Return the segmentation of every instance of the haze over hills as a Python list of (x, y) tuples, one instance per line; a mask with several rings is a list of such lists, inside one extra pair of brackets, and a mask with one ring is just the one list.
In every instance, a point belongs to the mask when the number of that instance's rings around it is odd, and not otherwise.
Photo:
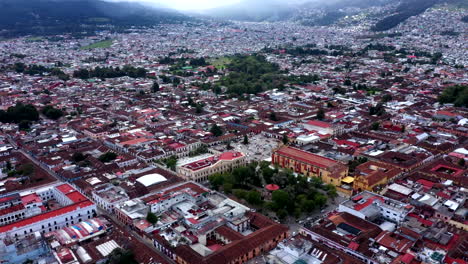
[(209, 10), (206, 13), (216, 17), (236, 20), (257, 21), (279, 21), (292, 19), (298, 15), (302, 11), (312, 10), (324, 12), (338, 12), (340, 9), (349, 7), (364, 8), (381, 5), (388, 4), (396, 0), (342, 0), (322, 1), (318, 0), (292, 1), (287, 1), (275, 0), (271, 1), (267, 0), (246, 0), (244, 1), (230, 6)]
[(73, 33), (87, 31), (91, 32), (106, 25), (111, 24), (115, 30), (123, 29), (130, 26), (137, 26), (154, 25), (160, 23), (176, 23), (190, 19), (188, 17), (176, 11), (168, 9), (152, 7), (133, 2), (110, 2), (98, 0), (3, 0), (0, 3), (0, 35), (6, 37), (20, 35), (35, 34), (48, 35), (69, 32)]
[[(133, 26), (151, 26), (161, 23), (177, 23), (194, 19), (192, 17), (177, 11), (163, 7), (149, 0), (133, 1), (128, 2), (116, 0), (0, 0), (0, 37), (12, 37), (22, 35), (51, 35), (65, 33), (73, 33), (79, 35), (93, 34), (97, 30), (110, 28), (115, 31), (121, 31)], [(220, 19), (261, 22), (290, 21), (309, 26), (326, 26), (334, 24), (344, 17), (365, 14), (374, 7), (385, 7), (385, 12), (374, 17), (372, 29), (379, 31), (391, 29), (411, 16), (419, 14), (436, 4), (446, 2), (454, 3), (463, 2), (463, 0), (333, 0), (329, 1), (317, 0), (244, 0), (239, 3), (205, 11), (203, 15), (207, 17)]]
[(304, 25), (316, 26), (325, 26), (333, 24), (343, 17), (363, 13), (367, 13), (367, 9), (379, 6), (384, 7), (388, 7), (386, 13), (378, 14), (382, 16), (372, 29), (379, 31), (390, 29), (414, 15), (419, 14), (436, 4), (447, 2), (458, 2), (461, 0), (341, 0), (323, 1), (319, 0), (299, 1), (294, 2), (277, 0), (273, 1), (261, 0), (247, 0), (238, 4), (210, 10), (206, 13), (214, 17), (233, 20), (252, 21), (291, 21), (298, 22)]

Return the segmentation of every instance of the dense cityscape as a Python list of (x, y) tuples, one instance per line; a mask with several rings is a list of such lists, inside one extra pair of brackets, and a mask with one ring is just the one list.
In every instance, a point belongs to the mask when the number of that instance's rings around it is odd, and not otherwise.
[(76, 264), (80, 263), (211, 264), (266, 263), (289, 264), (424, 264), (468, 264), (468, 96), (468, 10), (445, 3), (435, 5), (388, 30), (377, 32), (372, 29), (379, 15), (392, 6), (372, 7), (341, 18), (331, 25), (308, 25), (299, 19), (318, 14), (309, 10), (296, 15), (295, 20), (267, 22), (201, 19), (149, 27), (131, 27), (123, 32), (104, 29), (79, 37), (73, 34), (29, 35), (0, 39), (0, 238), (0, 263)]

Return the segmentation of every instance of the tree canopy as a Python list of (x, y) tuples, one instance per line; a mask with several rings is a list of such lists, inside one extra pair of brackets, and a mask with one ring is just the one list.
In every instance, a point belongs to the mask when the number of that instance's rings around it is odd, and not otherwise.
[(117, 158), (117, 154), (113, 152), (107, 152), (103, 154), (98, 158), (101, 162), (105, 163), (115, 160)]
[(146, 220), (150, 223), (154, 225), (158, 222), (159, 219), (158, 218), (155, 214), (150, 211), (148, 211), (146, 218)]
[(80, 69), (73, 72), (73, 77), (82, 79), (97, 78), (105, 79), (108, 78), (115, 78), (119, 77), (128, 76), (132, 78), (142, 78), (146, 77), (147, 71), (146, 69), (140, 67), (136, 68), (132, 66), (126, 65), (121, 69), (118, 67), (115, 68), (111, 67), (97, 67), (93, 69), (87, 70), (89, 69)]
[(63, 116), (63, 114), (64, 114), (62, 110), (54, 108), (53, 106), (48, 105), (44, 107), (41, 112), (47, 117), (50, 119), (55, 120), (56, 120)]
[(210, 131), (215, 137), (219, 137), (219, 136), (223, 135), (223, 131), (222, 130), (217, 124), (215, 124), (211, 127)]
[(227, 87), (227, 92), (231, 94), (241, 95), (244, 94), (255, 94), (267, 90), (277, 88), (284, 88), (285, 77), (280, 75), (279, 65), (268, 62), (265, 57), (258, 55), (252, 55), (248, 56), (238, 55), (232, 59), (231, 63), (226, 66), (229, 71), (229, 74), (221, 79), (220, 84), (223, 86)]
[(449, 103), (453, 103), (455, 106), (460, 107), (468, 107), (468, 85), (457, 85), (446, 88), (438, 98), (439, 102), (443, 104)]
[(0, 111), (0, 122), (7, 123), (20, 123), (21, 121), (25, 121), (29, 123), (31, 121), (38, 121), (39, 119), (39, 113), (35, 107), (33, 105), (29, 104), (25, 105), (21, 103), (17, 103), (16, 105), (8, 108), (7, 111), (1, 110)]

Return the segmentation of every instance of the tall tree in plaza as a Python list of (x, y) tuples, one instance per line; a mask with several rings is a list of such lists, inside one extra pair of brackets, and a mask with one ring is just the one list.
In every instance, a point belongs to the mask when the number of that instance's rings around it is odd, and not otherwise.
[(249, 143), (249, 141), (247, 135), (244, 135), (243, 143), (244, 145), (248, 145)]
[(324, 110), (320, 108), (317, 113), (316, 116), (317, 119), (319, 120), (323, 120), (325, 118), (325, 114)]
[(160, 87), (158, 83), (156, 82), (157, 81), (153, 82), (152, 88), (152, 92), (154, 93), (160, 91)]
[(223, 133), (222, 129), (216, 124), (215, 124), (211, 127), (210, 132), (216, 137), (218, 137), (222, 135)]

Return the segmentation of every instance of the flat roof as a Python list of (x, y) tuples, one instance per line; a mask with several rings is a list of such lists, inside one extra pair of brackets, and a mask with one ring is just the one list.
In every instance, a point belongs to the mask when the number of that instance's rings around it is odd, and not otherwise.
[(389, 186), (388, 185), (388, 189), (405, 195), (408, 196), (411, 192), (412, 194), (413, 190), (402, 185), (395, 183), (394, 183)]

